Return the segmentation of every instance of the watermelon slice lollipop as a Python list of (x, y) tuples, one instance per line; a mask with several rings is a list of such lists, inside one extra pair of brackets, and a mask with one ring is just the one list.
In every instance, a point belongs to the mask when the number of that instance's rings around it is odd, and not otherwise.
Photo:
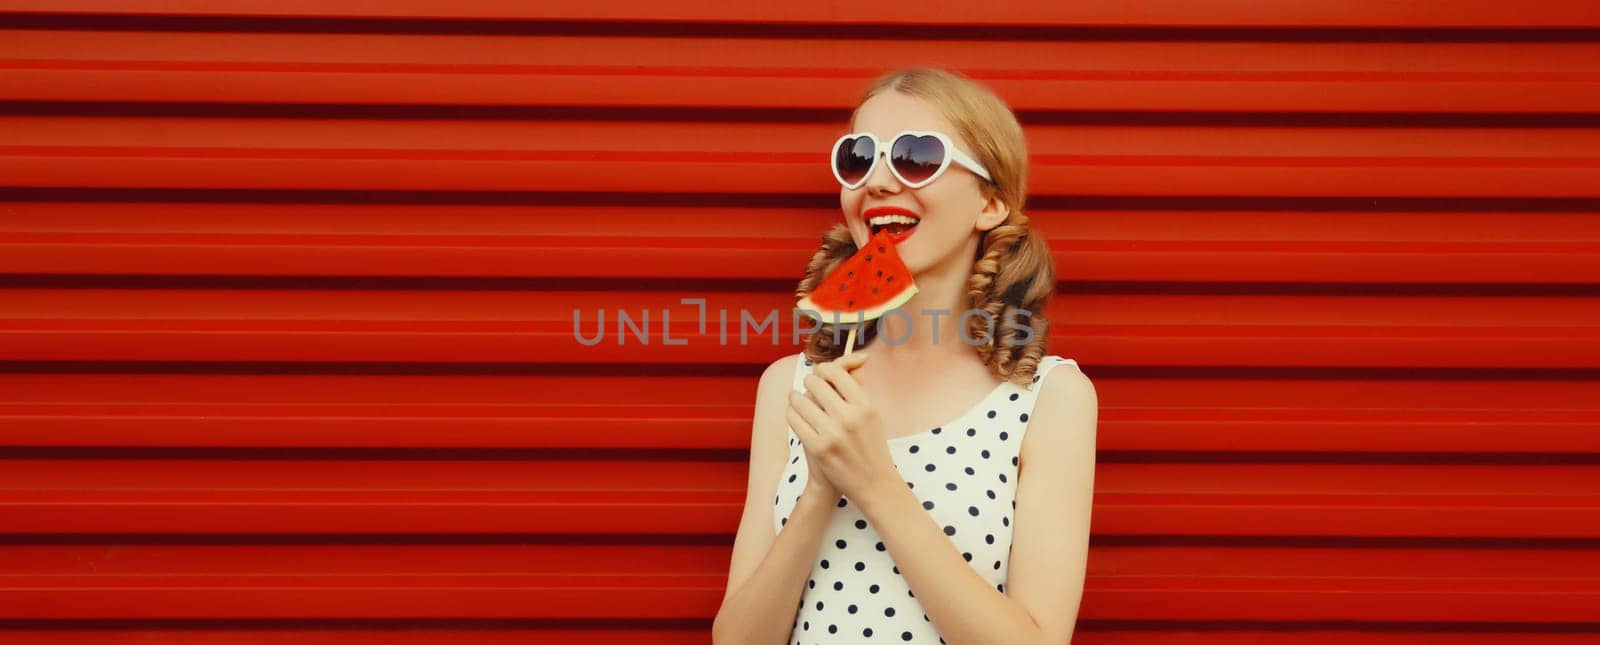
[(908, 269), (899, 256), (895, 245), (884, 230), (872, 236), (864, 246), (827, 276), (805, 297), (797, 302), (796, 307), (815, 317), (821, 322), (832, 322), (836, 312), (840, 323), (852, 323), (844, 354), (849, 355), (854, 345), (857, 331), (861, 324), (877, 318), (908, 301), (918, 290)]

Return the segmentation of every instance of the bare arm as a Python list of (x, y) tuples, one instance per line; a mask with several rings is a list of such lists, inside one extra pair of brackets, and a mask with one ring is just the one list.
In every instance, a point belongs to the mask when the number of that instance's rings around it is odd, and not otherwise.
[(838, 499), (823, 499), (808, 486), (781, 531), (774, 535), (773, 524), (774, 491), (785, 464), (788, 425), (784, 417), (788, 393), (792, 388), (796, 358), (792, 356), (774, 362), (761, 377), (758, 388), (752, 432), (749, 481), (744, 510), (733, 547), (727, 590), (713, 625), (713, 641), (716, 645), (785, 644), (792, 630), (806, 579), (812, 570), (826, 526)]

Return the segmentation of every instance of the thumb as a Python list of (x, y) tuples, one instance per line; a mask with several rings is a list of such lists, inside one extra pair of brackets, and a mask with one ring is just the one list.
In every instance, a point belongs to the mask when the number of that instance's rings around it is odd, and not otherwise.
[(869, 354), (867, 352), (857, 351), (837, 359), (839, 366), (848, 370), (859, 366), (865, 362)]

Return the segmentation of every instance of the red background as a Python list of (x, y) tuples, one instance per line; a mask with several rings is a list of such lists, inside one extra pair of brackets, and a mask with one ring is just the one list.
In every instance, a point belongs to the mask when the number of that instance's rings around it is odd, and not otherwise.
[[(708, 642), (743, 492), (755, 377), (793, 344), (718, 345), (715, 318), (702, 336), (686, 296), (729, 311), (786, 311), (817, 235), (840, 216), (825, 153), (864, 86), (883, 70), (921, 64), (948, 66), (990, 85), (1019, 112), (1032, 154), (1029, 212), (1054, 249), (1061, 282), (1050, 351), (1077, 359), (1100, 391), (1099, 461), (1089, 573), (1076, 643), (1578, 643), (1600, 639), (1600, 15), (1593, 2), (1183, 2), (855, 3), (782, 6), (592, 0), (583, 3), (5, 0), (0, 14), (0, 642)], [(580, 345), (572, 336), (572, 308), (650, 311), (651, 343)], [(662, 345), (661, 308), (685, 346)]]

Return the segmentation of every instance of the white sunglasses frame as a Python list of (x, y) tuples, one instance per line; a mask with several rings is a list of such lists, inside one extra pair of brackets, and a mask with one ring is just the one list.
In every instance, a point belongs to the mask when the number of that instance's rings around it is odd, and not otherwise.
[[(919, 183), (909, 181), (898, 172), (891, 160), (887, 165), (892, 175), (908, 188), (917, 189), (930, 184), (942, 176), (953, 162), (959, 163), (985, 180), (992, 181), (990, 174), (980, 163), (957, 148), (950, 137), (941, 132), (906, 130), (898, 133), (891, 138), (888, 146), (871, 132), (858, 132), (841, 135), (829, 149), (829, 166), (837, 181), (846, 189), (855, 190), (863, 186), (875, 170), (880, 159), (887, 159), (894, 142), (905, 136), (931, 136), (939, 140), (945, 149), (945, 154), (940, 166), (925, 180)], [(872, 162), (859, 182), (853, 185), (845, 181), (840, 174), (837, 164), (837, 156), (840, 145), (847, 139), (868, 137), (874, 142), (875, 152)]]

